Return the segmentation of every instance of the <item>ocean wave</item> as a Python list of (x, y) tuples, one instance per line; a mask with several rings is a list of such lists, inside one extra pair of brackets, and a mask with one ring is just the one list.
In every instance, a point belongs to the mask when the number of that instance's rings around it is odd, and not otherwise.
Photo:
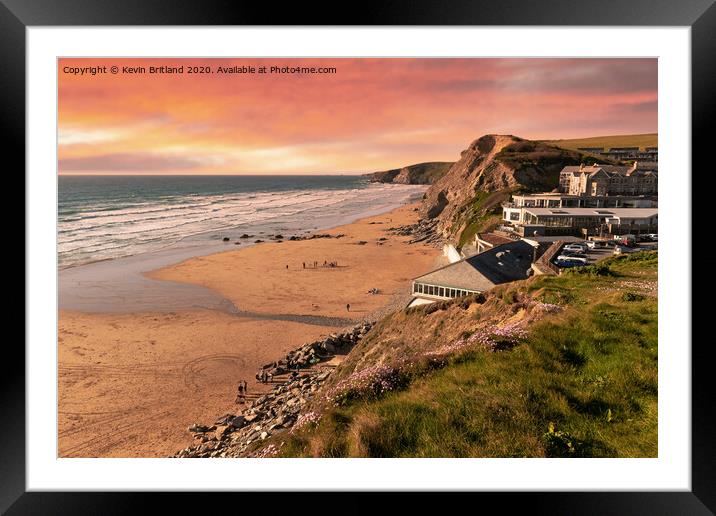
[(356, 185), (354, 180), (350, 187), (285, 190), (280, 191), (224, 192), (214, 195), (200, 194), (172, 195), (156, 197), (150, 202), (127, 203), (123, 206), (110, 206), (111, 200), (100, 201), (96, 196), (84, 205), (75, 199), (58, 208), (58, 261), (65, 266), (153, 251), (187, 241), (214, 241), (226, 232), (237, 231), (256, 233), (252, 228), (291, 227), (295, 231), (312, 230), (319, 219), (323, 227), (330, 227), (331, 220), (342, 220), (354, 213), (361, 213), (369, 208), (398, 206), (424, 187), (419, 187), (373, 184)]

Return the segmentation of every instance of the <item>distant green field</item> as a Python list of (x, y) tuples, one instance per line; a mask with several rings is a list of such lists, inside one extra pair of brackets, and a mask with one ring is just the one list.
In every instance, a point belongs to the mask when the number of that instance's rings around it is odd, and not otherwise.
[(544, 142), (566, 149), (576, 150), (580, 147), (602, 147), (606, 148), (615, 147), (637, 147), (643, 148), (647, 147), (658, 146), (658, 133), (652, 133), (648, 134), (620, 135), (604, 136), (576, 139), (548, 140)]

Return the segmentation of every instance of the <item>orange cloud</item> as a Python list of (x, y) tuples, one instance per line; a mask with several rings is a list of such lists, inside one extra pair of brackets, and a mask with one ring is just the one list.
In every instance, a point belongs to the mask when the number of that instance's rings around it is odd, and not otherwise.
[[(657, 63), (655, 59), (139, 59), (92, 59), (60, 59), (59, 64), (59, 168), (61, 173), (303, 173), (364, 172), (431, 160), (454, 160), (472, 139), (489, 132), (509, 133), (535, 139), (652, 132), (657, 130)], [(334, 67), (337, 72), (326, 74), (267, 73), (217, 74), (218, 66), (273, 66)], [(124, 67), (184, 66), (183, 74), (123, 73)], [(107, 73), (81, 74), (71, 71), (106, 66)], [(189, 67), (211, 67), (213, 74), (187, 73)], [(121, 73), (108, 72), (115, 65)]]

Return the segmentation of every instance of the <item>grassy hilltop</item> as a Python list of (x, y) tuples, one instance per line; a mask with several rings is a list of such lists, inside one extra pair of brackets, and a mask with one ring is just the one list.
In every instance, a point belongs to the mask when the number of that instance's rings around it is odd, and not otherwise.
[(457, 299), (397, 312), (380, 322), (352, 352), (330, 378), (325, 395), (311, 402), (320, 419), (269, 440), (280, 446), (280, 456), (353, 457), (657, 457), (657, 252), (641, 252), (612, 258), (600, 265), (575, 269), (560, 276), (541, 276), (495, 288), (487, 294)]
[(601, 136), (577, 139), (565, 139), (546, 141), (544, 143), (557, 146), (565, 149), (576, 150), (581, 147), (603, 147), (607, 150), (612, 147), (638, 147), (642, 149), (646, 147), (658, 146), (658, 133), (649, 133), (647, 134), (619, 135)]

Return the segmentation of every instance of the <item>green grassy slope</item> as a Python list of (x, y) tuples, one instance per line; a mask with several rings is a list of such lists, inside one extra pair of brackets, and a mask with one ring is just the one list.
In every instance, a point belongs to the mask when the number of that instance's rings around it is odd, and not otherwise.
[[(313, 409), (322, 413), (321, 419), (279, 438), (282, 456), (355, 457), (655, 457), (657, 453), (657, 252), (643, 252), (612, 258), (598, 268), (591, 267), (554, 277), (542, 276), (496, 288), (486, 295), (453, 300), (399, 312), (381, 321), (353, 351), (332, 377), (333, 387), (329, 401), (316, 402)], [(459, 349), (453, 343), (493, 328), (528, 321), (527, 334), (511, 344), (509, 338), (494, 350), (475, 344)], [(370, 375), (372, 383), (365, 384), (365, 371), (384, 371)]]
[(604, 136), (576, 139), (567, 139), (546, 141), (546, 143), (566, 149), (576, 150), (580, 147), (602, 147), (606, 148), (615, 147), (638, 147), (642, 148), (654, 146), (658, 146), (658, 133), (651, 133), (647, 134), (621, 135)]

